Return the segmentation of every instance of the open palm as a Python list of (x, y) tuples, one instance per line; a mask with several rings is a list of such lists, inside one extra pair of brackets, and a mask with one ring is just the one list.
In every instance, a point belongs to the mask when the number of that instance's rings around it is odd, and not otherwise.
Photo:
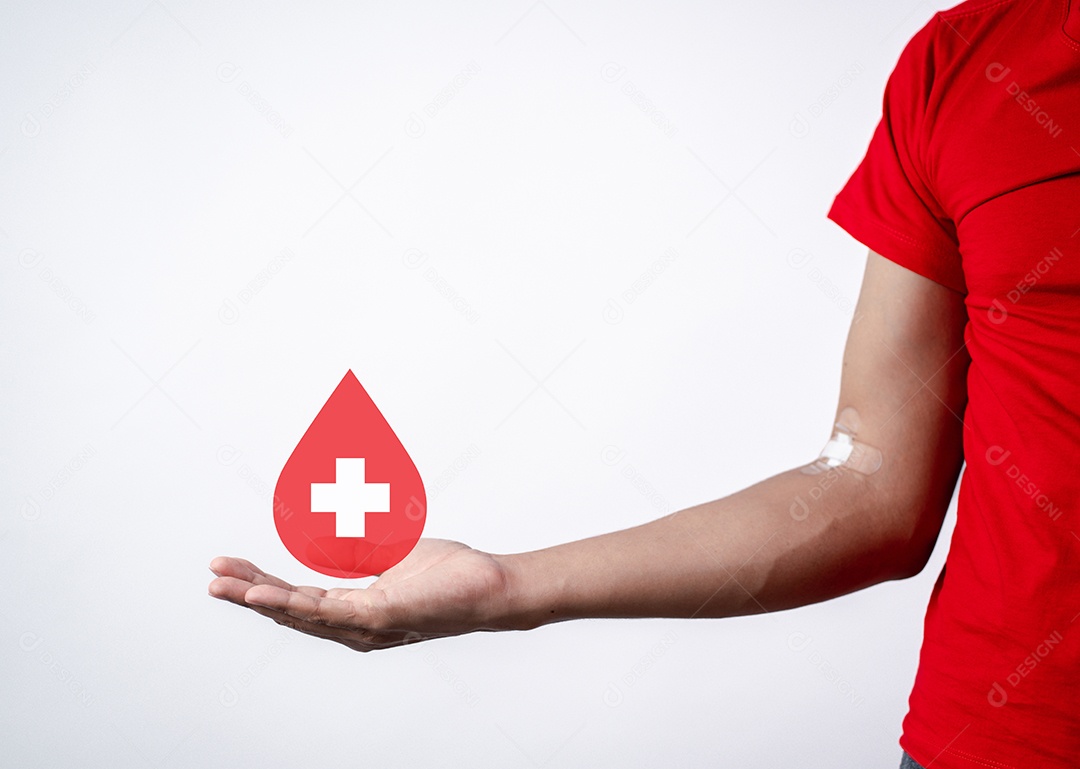
[(507, 629), (498, 620), (506, 611), (508, 573), (499, 557), (472, 549), (462, 543), (437, 539), (422, 539), (400, 563), (382, 573), (369, 588), (322, 588), (292, 585), (264, 572), (244, 558), (216, 557), (209, 566), (217, 577), (209, 584), (210, 595), (244, 606), (291, 628), (344, 644), (358, 651), (369, 651), (431, 638), (484, 630)]

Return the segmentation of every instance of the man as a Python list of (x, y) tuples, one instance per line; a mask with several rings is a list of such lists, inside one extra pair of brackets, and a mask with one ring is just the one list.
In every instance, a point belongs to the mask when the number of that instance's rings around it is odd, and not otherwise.
[(870, 248), (858, 305), (845, 349), (836, 430), (821, 458), (733, 494), (626, 530), (524, 554), (490, 555), (449, 541), (425, 540), (367, 590), (326, 590), (288, 585), (240, 559), (215, 558), (210, 592), (296, 629), (364, 650), (479, 630), (525, 629), (581, 617), (725, 617), (802, 606), (921, 571), (933, 547), (965, 458), (953, 544), (928, 606), (920, 663), (901, 740), (905, 767), (1072, 767), (1080, 764), (1080, 635), (1073, 623), (1080, 613), (1080, 473), (1080, 69), (1080, 4), (1075, 0), (978, 0), (938, 13), (907, 44), (886, 86), (883, 114), (863, 161), (834, 202), (828, 216)]

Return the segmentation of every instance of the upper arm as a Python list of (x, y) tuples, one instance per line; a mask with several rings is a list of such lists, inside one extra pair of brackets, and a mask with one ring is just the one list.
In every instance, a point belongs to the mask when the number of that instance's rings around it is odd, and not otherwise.
[(883, 459), (880, 469), (868, 478), (885, 514), (892, 517), (898, 536), (906, 539), (911, 551), (911, 573), (920, 570), (931, 552), (963, 462), (963, 420), (966, 401), (966, 376), (969, 359), (963, 336), (967, 318), (963, 295), (870, 251), (856, 309), (845, 347), (837, 416), (846, 407), (855, 408), (861, 418), (856, 440), (881, 450)]

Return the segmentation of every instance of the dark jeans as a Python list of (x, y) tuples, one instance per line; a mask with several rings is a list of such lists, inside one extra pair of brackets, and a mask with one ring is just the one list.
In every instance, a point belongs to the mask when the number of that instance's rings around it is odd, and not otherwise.
[(902, 754), (902, 758), (899, 769), (923, 769), (925, 768), (908, 755), (905, 750)]

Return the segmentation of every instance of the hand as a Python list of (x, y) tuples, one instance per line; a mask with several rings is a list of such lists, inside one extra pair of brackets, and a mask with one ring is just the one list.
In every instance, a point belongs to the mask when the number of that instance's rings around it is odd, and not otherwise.
[(457, 542), (435, 539), (421, 539), (405, 559), (386, 571), (367, 589), (336, 588), (328, 590), (304, 586), (296, 587), (266, 573), (243, 558), (216, 557), (209, 566), (217, 577), (209, 584), (209, 595), (244, 606), (292, 629), (338, 642), (358, 651), (369, 651), (428, 639), (484, 630), (509, 629), (509, 573), (500, 557), (484, 553)]

